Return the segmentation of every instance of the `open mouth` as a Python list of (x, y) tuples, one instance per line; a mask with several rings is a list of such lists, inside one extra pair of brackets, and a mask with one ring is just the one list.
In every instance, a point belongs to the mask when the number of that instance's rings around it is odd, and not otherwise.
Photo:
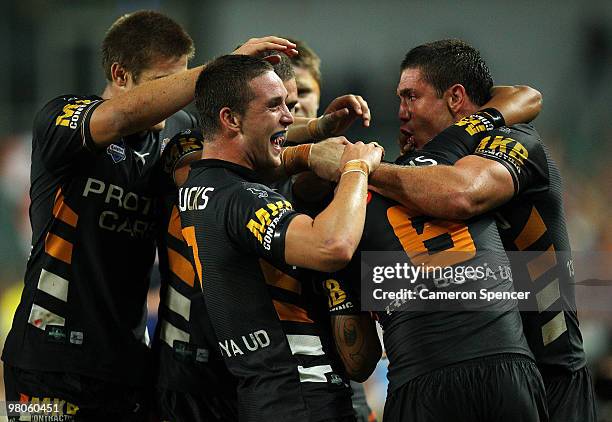
[(404, 138), (407, 143), (411, 143), (414, 144), (415, 140), (414, 136), (412, 132), (406, 129), (402, 128), (400, 128), (400, 131)]
[(284, 130), (282, 131), (277, 132), (271, 136), (270, 141), (271, 143), (275, 148), (276, 149), (280, 150), (282, 147), (286, 139), (286, 131)]

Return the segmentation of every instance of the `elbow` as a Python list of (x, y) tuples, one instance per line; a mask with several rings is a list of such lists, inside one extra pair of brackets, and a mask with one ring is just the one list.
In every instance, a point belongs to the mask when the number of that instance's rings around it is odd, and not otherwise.
[(349, 368), (345, 366), (346, 371), (349, 378), (353, 381), (361, 383), (365, 382), (372, 374), (375, 370), (377, 365), (381, 358), (382, 354), (382, 348), (379, 342), (376, 342), (376, 344), (372, 346), (370, 352), (359, 367)]
[(447, 217), (454, 220), (466, 220), (479, 214), (479, 208), (477, 203), (472, 198), (468, 192), (456, 192), (449, 200), (449, 212)]
[(525, 93), (526, 97), (530, 100), (528, 100), (526, 106), (530, 108), (536, 115), (541, 112), (542, 108), (543, 98), (541, 92), (536, 89), (529, 86), (523, 85), (516, 87)]
[(322, 266), (326, 267), (322, 271), (334, 272), (346, 267), (350, 262), (357, 247), (358, 242), (351, 241), (345, 238), (343, 239), (337, 238), (339, 239), (330, 239), (325, 242), (322, 254), (325, 258), (322, 261)]

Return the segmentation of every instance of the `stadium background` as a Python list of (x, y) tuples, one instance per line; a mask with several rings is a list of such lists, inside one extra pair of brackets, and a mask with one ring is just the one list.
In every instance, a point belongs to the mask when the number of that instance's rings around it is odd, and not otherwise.
[[(23, 0), (6, 2), (0, 17), (0, 51), (4, 52), (0, 74), (0, 343), (11, 325), (13, 309), (18, 301), (30, 242), (28, 203), (30, 131), (34, 113), (50, 98), (63, 93), (100, 93), (105, 85), (98, 50), (106, 29), (121, 14), (147, 7), (165, 12), (184, 25), (196, 43), (195, 65), (229, 51), (250, 37), (271, 34), (284, 35), (304, 40), (322, 57), (322, 108), (335, 96), (348, 92), (360, 94), (368, 101), (374, 117), (371, 129), (352, 128), (349, 139), (376, 139), (386, 147), (388, 156), (396, 155), (398, 101), (395, 96), (399, 65), (406, 51), (413, 46), (436, 39), (454, 37), (463, 39), (480, 49), (498, 84), (529, 84), (544, 93), (544, 110), (535, 123), (561, 166), (565, 184), (565, 203), (572, 248), (577, 251), (603, 251), (612, 259), (612, 200), (612, 168), (607, 164), (612, 150), (612, 2), (605, 0), (578, 1), (560, 0), (555, 2), (519, 0), (501, 3), (467, 0), (459, 6), (440, 0), (418, 1), (268, 1), (227, 0), (222, 2), (188, 1), (109, 1)], [(596, 379), (602, 421), (612, 421), (612, 312), (582, 310), (581, 321), (587, 353)], [(368, 383), (371, 403), (380, 411), (385, 395), (384, 360)], [(611, 259), (603, 260), (600, 269), (611, 279)], [(600, 295), (593, 286), (588, 294)], [(4, 397), (0, 380), (0, 401)]]

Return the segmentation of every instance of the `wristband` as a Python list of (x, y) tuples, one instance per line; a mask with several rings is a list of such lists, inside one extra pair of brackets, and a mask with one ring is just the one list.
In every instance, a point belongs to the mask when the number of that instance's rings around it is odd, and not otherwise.
[(289, 176), (305, 171), (309, 169), (310, 155), (313, 143), (309, 143), (296, 146), (288, 147), (283, 150), (281, 156), (281, 161), (283, 162), (286, 174)]
[(324, 136), (321, 132), (320, 128), (319, 127), (319, 118), (314, 118), (309, 121), (307, 125), (308, 132), (311, 138), (315, 140), (319, 140), (324, 138)]
[(486, 108), (473, 114), (480, 116), (481, 120), (483, 118), (486, 120), (485, 124), (488, 130), (490, 130), (504, 126), (505, 126), (505, 120), (503, 116), (500, 111), (494, 108)]
[(341, 176), (348, 173), (353, 172), (361, 172), (364, 176), (368, 177), (369, 173), (369, 167), (366, 161), (361, 159), (357, 159), (355, 160), (351, 160), (346, 163), (343, 167), (341, 172)]

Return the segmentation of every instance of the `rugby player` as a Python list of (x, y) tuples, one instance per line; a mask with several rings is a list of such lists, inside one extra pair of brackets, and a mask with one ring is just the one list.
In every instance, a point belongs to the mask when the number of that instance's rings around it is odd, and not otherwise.
[[(390, 357), (389, 396), (385, 410), (385, 420), (458, 420), (463, 417), (467, 420), (539, 420), (546, 417), (539, 384), (539, 375), (533, 371), (523, 339), (504, 337), (514, 335), (521, 324), (511, 320), (512, 312), (490, 325), (482, 323), (487, 319), (478, 313), (454, 314), (455, 319), (445, 324), (439, 322), (454, 313), (424, 315), (413, 313), (379, 313), (380, 320), (385, 328), (385, 345)], [(450, 250), (464, 250), (468, 238), (477, 251), (500, 249), (501, 244), (490, 216), (471, 220), (460, 226), (452, 223), (421, 216), (374, 194), (370, 203), (361, 247), (365, 250), (405, 250), (410, 256), (422, 259), (416, 250), (429, 254)], [(504, 377), (513, 393), (493, 389), (488, 397), (467, 393), (451, 403), (438, 403), (458, 379), (461, 385), (496, 383)], [(358, 324), (351, 320), (350, 329), (337, 335), (342, 346), (344, 333), (351, 338), (352, 349), (344, 342), (346, 351), (343, 355), (347, 368), (354, 366), (357, 371), (367, 369), (364, 340), (358, 337)], [(420, 150), (403, 158), (403, 162), (413, 165), (452, 164), (447, 155)], [(343, 313), (356, 307), (346, 306), (346, 301), (337, 298), (346, 297), (338, 280), (327, 281), (333, 311)], [(480, 404), (510, 393), (518, 400), (512, 406)], [(443, 324), (448, 333), (438, 338), (432, 335)], [(487, 356), (475, 366), (474, 355)], [(488, 99), (491, 82), (482, 98)], [(494, 340), (495, 346), (486, 343), (487, 336)], [(447, 386), (431, 390), (430, 384)], [(458, 318), (462, 326), (454, 328)], [(457, 347), (451, 351), (448, 347), (451, 343)], [(353, 361), (347, 361), (346, 356), (353, 356)], [(346, 322), (336, 318), (338, 324)]]
[[(399, 86), (401, 129), (410, 140), (427, 151), (441, 151), (453, 165), (418, 168), (403, 166), (381, 166), (370, 182), (379, 191), (417, 212), (441, 218), (467, 219), (495, 209), (501, 238), (507, 251), (531, 251), (530, 254), (513, 261), (512, 269), (517, 290), (534, 292), (522, 315), (524, 331), (545, 383), (550, 420), (557, 422), (597, 420), (591, 377), (587, 366), (576, 311), (573, 268), (563, 206), (562, 182), (558, 168), (534, 127), (526, 124), (504, 126), (488, 131), (474, 120), (460, 120), (477, 109), (482, 101), (474, 92), (486, 91), (489, 77), (471, 86), (460, 65), (454, 65), (456, 55), (466, 59), (480, 56), (473, 48), (457, 40), (443, 40), (413, 48), (404, 58)], [(443, 136), (426, 143), (446, 126), (457, 121), (454, 137)]]
[[(35, 116), (33, 132), (30, 217), (33, 229), (32, 251), (26, 270), (24, 291), (3, 351), (5, 384), (7, 401), (38, 402), (48, 401), (62, 403), (60, 413), (88, 420), (144, 420), (148, 415), (147, 390), (150, 386), (150, 359), (145, 328), (146, 314), (145, 300), (154, 253), (154, 188), (151, 182), (152, 169), (160, 156), (160, 140), (195, 124), (185, 113), (171, 116), (193, 100), (195, 81), (202, 67), (186, 71), (188, 59), (193, 55), (193, 41), (177, 23), (157, 12), (142, 11), (121, 17), (109, 29), (102, 46), (103, 65), (108, 82), (101, 96), (68, 94), (53, 99)], [(276, 37), (249, 40), (237, 53), (254, 53), (264, 49), (278, 49), (292, 53), (293, 44)]]
[[(294, 421), (354, 420), (349, 390), (325, 351), (326, 342), (304, 308), (308, 302), (300, 293), (300, 267), (326, 271), (346, 265), (358, 243), (364, 219), (367, 174), (378, 165), (383, 150), (374, 144), (348, 145), (342, 158), (344, 170), (336, 195), (330, 206), (314, 219), (294, 212), (290, 203), (282, 196), (260, 183), (254, 170), (278, 167), (281, 163), (281, 148), (286, 129), (294, 121), (286, 105), (287, 90), (265, 61), (239, 56), (224, 56), (209, 64), (200, 76), (196, 89), (196, 101), (203, 132), (208, 134), (204, 147), (203, 160), (193, 164), (188, 180), (179, 191), (179, 208), (184, 237), (192, 248), (197, 272), (202, 282), (205, 300), (220, 349), (229, 369), (238, 379), (239, 413), (241, 420), (251, 421), (288, 419)], [(295, 155), (283, 154), (286, 169), (295, 158), (307, 162), (309, 144), (297, 147)]]
[[(159, 320), (153, 343), (154, 363), (157, 374), (156, 380), (158, 413), (161, 419), (175, 422), (220, 421), (238, 421), (236, 390), (236, 379), (227, 369), (219, 353), (217, 341), (210, 323), (200, 284), (196, 277), (191, 250), (182, 236), (178, 205), (178, 189), (187, 178), (190, 163), (201, 158), (204, 138), (200, 129), (189, 129), (174, 136), (164, 148), (158, 174), (162, 179), (156, 184), (161, 188), (160, 197), (163, 203), (160, 208), (158, 249), (161, 280)], [(294, 76), (288, 57), (280, 53), (278, 63), (273, 64), (274, 71), (282, 81), (287, 91), (287, 106), (291, 111), (297, 102), (297, 90)], [(264, 58), (275, 52), (266, 51), (256, 55)]]

